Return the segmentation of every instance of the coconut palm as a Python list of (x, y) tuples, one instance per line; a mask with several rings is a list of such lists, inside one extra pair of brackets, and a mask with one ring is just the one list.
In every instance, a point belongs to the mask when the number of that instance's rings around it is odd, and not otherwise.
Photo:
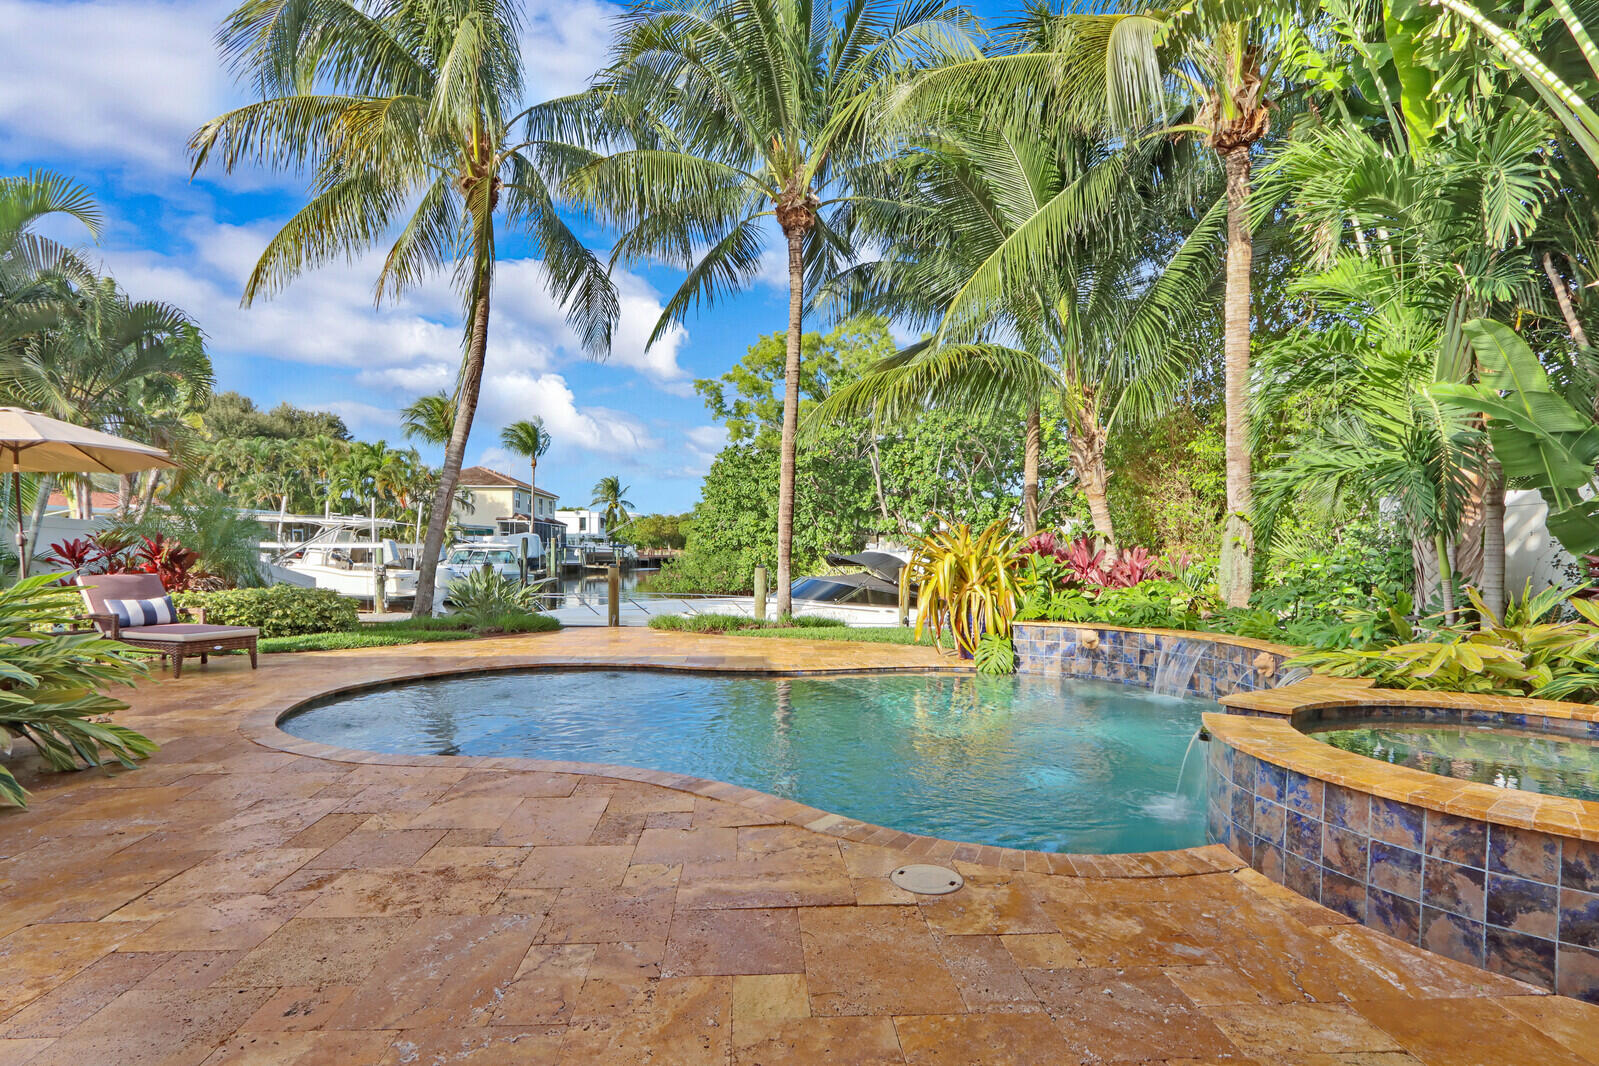
[(619, 476), (612, 475), (601, 478), (593, 487), (591, 506), (603, 508), (602, 521), (608, 535), (614, 540), (616, 533), (629, 520), (630, 510), (634, 507), (633, 503), (625, 498), (631, 487), (621, 484)]
[[(1023, 502), (1026, 528), (1038, 527), (1039, 410), (1047, 396), (1060, 404), (1077, 479), (1098, 532), (1113, 557), (1115, 536), (1107, 499), (1106, 442), (1114, 425), (1125, 416), (1152, 414), (1170, 394), (1194, 354), (1173, 324), (1189, 317), (1208, 286), (1221, 212), (1211, 209), (1195, 227), (1191, 211), (1210, 191), (1193, 174), (1157, 181), (1160, 170), (1182, 170), (1187, 152), (1158, 141), (1113, 150), (1103, 139), (1029, 122), (993, 123), (957, 119), (911, 141), (911, 151), (890, 163), (882, 191), (873, 190), (855, 212), (864, 243), (884, 247), (883, 256), (845, 271), (837, 281), (855, 310), (871, 309), (934, 328), (933, 340), (898, 354), (821, 404), (814, 417), (872, 415), (878, 419), (912, 417), (931, 404), (950, 404), (978, 412), (1025, 414)], [(1059, 256), (1006, 284), (977, 314), (958, 310), (969, 285), (1056, 201), (1092, 180), (1114, 152), (1124, 153), (1122, 186), (1102, 204), (1094, 231), (1061, 244)], [(1021, 342), (1021, 347), (993, 342), (996, 336)]]
[(452, 437), (457, 406), (456, 400), (445, 391), (441, 390), (437, 393), (421, 396), (401, 410), (402, 431), (407, 439), (419, 439), (429, 444), (446, 445)]
[(528, 237), (542, 265), (546, 284), (584, 340), (595, 351), (606, 348), (618, 305), (607, 272), (560, 218), (544, 169), (551, 146), (533, 135), (522, 109), (521, 5), (515, 0), (413, 0), (328, 0), (314, 4), (266, 4), (248, 0), (231, 14), (217, 34), (224, 57), (259, 91), (260, 99), (207, 122), (190, 141), (196, 171), (214, 160), (230, 171), (238, 165), (312, 169), (311, 199), (270, 241), (245, 285), (244, 303), (272, 294), (305, 270), (359, 253), (394, 234), (376, 284), (375, 299), (396, 298), (448, 264), (463, 299), (463, 356), (455, 392), (457, 408), (429, 520), (413, 612), (429, 614), (453, 494), (476, 410), (488, 343), (499, 221)]
[(529, 460), (530, 480), (530, 523), (535, 509), (536, 473), (538, 461), (548, 450), (552, 442), (541, 418), (535, 416), (530, 419), (515, 422), (504, 428), (501, 437), (501, 444), (512, 452)]
[(709, 303), (751, 283), (759, 272), (772, 218), (783, 236), (789, 295), (777, 539), (777, 611), (788, 614), (803, 312), (808, 285), (834, 270), (848, 253), (837, 216), (848, 188), (853, 157), (868, 133), (863, 94), (949, 55), (971, 52), (969, 13), (942, 0), (860, 0), (836, 6), (829, 0), (642, 0), (624, 15), (615, 58), (577, 108), (599, 108), (606, 117), (605, 138), (623, 146), (575, 171), (567, 187), (623, 229), (612, 261), (665, 260), (687, 268), (686, 279), (668, 302), (650, 337), (653, 344), (702, 301)]
[[(997, 53), (922, 74), (913, 88), (888, 101), (901, 124), (930, 109), (972, 108), (989, 117), (1004, 107), (1086, 129), (1107, 129), (1128, 137), (1195, 135), (1216, 152), (1226, 174), (1227, 248), (1223, 305), (1223, 352), (1226, 410), (1226, 514), (1218, 581), (1229, 605), (1245, 606), (1252, 590), (1251, 472), (1248, 405), (1253, 239), (1249, 210), (1253, 150), (1269, 131), (1274, 95), (1285, 83), (1284, 69), (1302, 35), (1291, 19), (1293, 0), (1226, 0), (1218, 3), (1107, 13), (1059, 13), (1037, 8), (1015, 29), (1015, 43)], [(1061, 243), (1082, 230), (1096, 203), (1112, 195), (1123, 176), (1120, 162), (1111, 157), (1095, 177), (1056, 200), (975, 279), (962, 298), (976, 308), (992, 298), (1006, 277), (1061, 258)]]

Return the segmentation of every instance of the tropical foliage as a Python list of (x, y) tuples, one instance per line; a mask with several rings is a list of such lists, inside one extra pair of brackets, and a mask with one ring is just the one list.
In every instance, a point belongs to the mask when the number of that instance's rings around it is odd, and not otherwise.
[(208, 121), (190, 141), (196, 172), (214, 161), (225, 170), (262, 165), (312, 173), (308, 201), (268, 243), (245, 285), (244, 302), (271, 295), (309, 269), (392, 239), (374, 289), (378, 301), (399, 297), (448, 264), (455, 272), (463, 310), (462, 360), (455, 395), (456, 411), (430, 507), (414, 609), (418, 616), (432, 612), (436, 571), (458, 477), (476, 409), (487, 347), (500, 222), (532, 242), (544, 267), (547, 288), (591, 349), (606, 348), (617, 312), (616, 294), (602, 265), (561, 218), (531, 111), (522, 103), (521, 6), (510, 0), (384, 4), (336, 0), (309, 6), (244, 3), (231, 14), (217, 34), (223, 55), (260, 98)]
[[(113, 761), (130, 768), (157, 749), (157, 745), (137, 732), (108, 720), (107, 716), (127, 706), (106, 692), (112, 685), (131, 684), (144, 670), (127, 646), (92, 633), (57, 634), (51, 630), (68, 627), (81, 605), (78, 590), (61, 586), (51, 576), (35, 576), (0, 590), (0, 755), (10, 755), (16, 740), (28, 740), (52, 770), (66, 771)], [(25, 806), (27, 793), (4, 763), (0, 765), (0, 801)]]
[(1020, 547), (1016, 537), (1004, 522), (996, 521), (975, 535), (969, 526), (958, 523), (913, 541), (909, 559), (900, 574), (900, 596), (907, 601), (914, 595), (918, 609), (917, 634), (928, 631), (939, 642), (947, 629), (962, 657), (973, 658), (983, 637), (1007, 638), (1021, 599), (1016, 567)]

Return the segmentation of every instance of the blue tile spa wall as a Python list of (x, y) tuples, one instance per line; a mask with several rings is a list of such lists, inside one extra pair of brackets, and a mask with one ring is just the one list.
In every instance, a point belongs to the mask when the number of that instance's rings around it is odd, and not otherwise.
[(1356, 920), (1406, 942), (1576, 998), (1599, 1003), (1599, 844), (1450, 815), (1331, 784), (1257, 759), (1216, 740), (1209, 745), (1208, 839), (1225, 845), (1267, 877)]
[[(1173, 633), (1080, 629), (1057, 625), (1015, 623), (1012, 630), (1020, 671), (1152, 687), (1163, 656), (1184, 652), (1197, 655), (1187, 686), (1187, 694), (1199, 698), (1213, 699), (1234, 693), (1273, 687), (1281, 680), (1283, 656), (1216, 640), (1188, 637)], [(1089, 648), (1084, 639), (1089, 632), (1096, 635), (1097, 647)]]

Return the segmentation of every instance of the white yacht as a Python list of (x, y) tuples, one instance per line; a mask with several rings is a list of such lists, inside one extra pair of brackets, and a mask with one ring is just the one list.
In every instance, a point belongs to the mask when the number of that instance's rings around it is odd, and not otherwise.
[(544, 545), (539, 535), (531, 532), (496, 536), (466, 537), (450, 548), (439, 567), (439, 583), (448, 599), (449, 584), (487, 565), (503, 577), (518, 578), (521, 574), (521, 559), (525, 551), (529, 575), (540, 576), (547, 567)]
[(365, 602), (374, 600), (377, 589), (377, 567), (381, 563), (386, 603), (414, 599), (417, 583), (416, 546), (401, 544), (386, 534), (399, 524), (391, 520), (373, 517), (293, 515), (257, 510), (250, 515), (270, 529), (271, 537), (260, 542), (264, 571), (269, 581), (330, 589)]

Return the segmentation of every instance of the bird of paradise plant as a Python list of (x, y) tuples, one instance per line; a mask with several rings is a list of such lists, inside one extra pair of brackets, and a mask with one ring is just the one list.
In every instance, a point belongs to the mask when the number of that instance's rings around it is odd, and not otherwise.
[(1021, 599), (1017, 569), (1020, 557), (1021, 539), (999, 520), (975, 535), (967, 523), (949, 524), (913, 542), (909, 561), (900, 574), (902, 601), (915, 587), (918, 606), (917, 635), (929, 629), (939, 643), (947, 626), (962, 657), (974, 658), (979, 640), (985, 633), (1006, 638)]

